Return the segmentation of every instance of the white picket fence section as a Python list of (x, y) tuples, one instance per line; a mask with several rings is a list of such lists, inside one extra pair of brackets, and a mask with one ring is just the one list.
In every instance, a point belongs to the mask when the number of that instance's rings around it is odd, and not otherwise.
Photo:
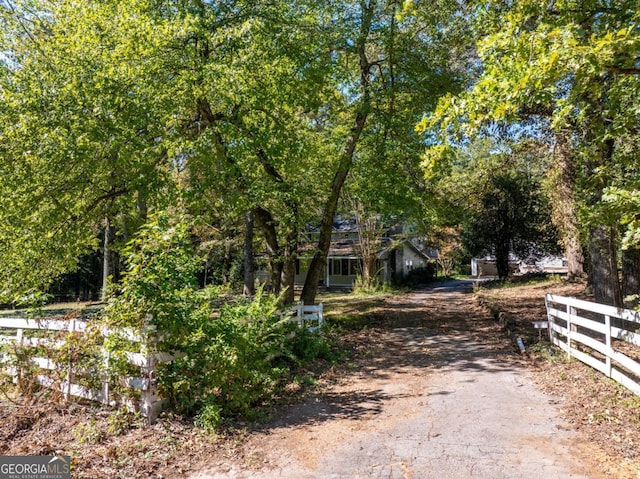
[(547, 294), (545, 298), (549, 324), (548, 325), (551, 342), (565, 351), (570, 358), (574, 357), (585, 363), (621, 384), (636, 394), (640, 394), (640, 348), (635, 358), (630, 357), (619, 349), (624, 342), (640, 347), (640, 312), (599, 304), (577, 299)]
[(298, 302), (283, 312), (277, 313), (284, 318), (288, 317), (289, 321), (297, 323), (301, 327), (313, 332), (319, 331), (322, 326), (324, 321), (323, 308), (323, 302), (315, 305), (306, 305), (301, 302)]
[[(129, 407), (140, 411), (149, 421), (153, 421), (167, 402), (158, 396), (154, 378), (154, 369), (156, 364), (172, 360), (178, 357), (167, 353), (151, 352), (143, 337), (130, 328), (123, 328), (116, 330), (101, 328), (101, 333), (106, 336), (114, 334), (140, 344), (139, 352), (126, 353), (129, 363), (139, 367), (141, 372), (140, 376), (121, 379), (125, 385), (140, 391), (140, 399), (138, 404), (127, 403)], [(20, 348), (44, 346), (54, 348), (64, 347), (65, 342), (34, 336), (34, 331), (65, 331), (71, 333), (84, 333), (88, 327), (87, 321), (79, 319), (62, 320), (57, 319), (0, 318), (0, 344), (14, 344)], [(90, 389), (75, 382), (78, 365), (71, 363), (65, 365), (65, 380), (56, 382), (46, 374), (40, 374), (34, 379), (44, 386), (59, 389), (67, 398), (74, 396), (101, 402), (105, 404), (114, 404), (107, 375), (102, 383), (102, 390)], [(54, 370), (62, 368), (48, 357), (29, 357), (41, 370)], [(17, 378), (18, 369), (3, 367), (9, 359), (9, 354), (0, 355), (0, 369), (4, 369)], [(104, 353), (105, 371), (108, 370), (109, 356)]]

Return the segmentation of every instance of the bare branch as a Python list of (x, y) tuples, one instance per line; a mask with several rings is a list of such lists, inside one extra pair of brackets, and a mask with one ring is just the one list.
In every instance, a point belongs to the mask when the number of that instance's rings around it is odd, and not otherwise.
[(629, 68), (624, 68), (608, 65), (604, 67), (609, 71), (609, 72), (617, 74), (630, 75), (636, 75), (640, 74), (640, 68), (633, 67)]

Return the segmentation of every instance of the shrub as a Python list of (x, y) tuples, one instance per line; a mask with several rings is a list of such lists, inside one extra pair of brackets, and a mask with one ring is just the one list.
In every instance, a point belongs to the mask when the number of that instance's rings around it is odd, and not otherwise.
[(398, 291), (398, 288), (393, 286), (389, 283), (380, 281), (377, 277), (368, 282), (359, 274), (354, 281), (353, 290), (354, 295), (364, 295), (362, 296), (376, 295), (389, 294)]
[[(109, 326), (132, 327), (146, 335), (157, 350), (180, 353), (181, 357), (158, 366), (156, 376), (161, 394), (170, 399), (175, 411), (196, 417), (196, 423), (207, 429), (216, 429), (227, 417), (238, 416), (254, 419), (260, 407), (272, 398), (290, 368), (321, 355), (328, 355), (329, 348), (320, 336), (300, 329), (294, 324), (283, 320), (277, 312), (280, 298), (258, 292), (252, 300), (242, 299), (224, 305), (216, 312), (212, 304), (218, 297), (218, 289), (211, 287), (198, 290), (194, 284), (198, 265), (189, 241), (188, 228), (182, 223), (174, 223), (163, 217), (149, 224), (127, 248), (128, 268), (123, 277), (119, 290), (105, 309), (105, 317)], [(105, 344), (115, 357), (128, 347), (121, 339)]]
[(431, 264), (424, 267), (414, 269), (408, 272), (408, 273), (402, 281), (404, 285), (414, 286), (422, 284), (427, 284), (431, 282), (435, 279), (435, 266)]

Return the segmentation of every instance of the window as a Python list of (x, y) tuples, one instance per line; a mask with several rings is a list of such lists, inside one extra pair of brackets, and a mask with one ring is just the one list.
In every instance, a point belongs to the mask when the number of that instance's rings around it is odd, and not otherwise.
[(341, 273), (341, 260), (339, 259), (330, 259), (328, 263), (329, 269), (329, 275), (340, 275)]
[(361, 269), (359, 260), (355, 259), (350, 259), (349, 262), (349, 275), (352, 276), (357, 276), (360, 272)]
[(349, 259), (343, 258), (341, 261), (341, 273), (339, 273), (343, 276), (348, 276), (349, 274)]
[(359, 259), (345, 258), (334, 258), (329, 261), (329, 275), (334, 276), (355, 276), (360, 273), (361, 268)]

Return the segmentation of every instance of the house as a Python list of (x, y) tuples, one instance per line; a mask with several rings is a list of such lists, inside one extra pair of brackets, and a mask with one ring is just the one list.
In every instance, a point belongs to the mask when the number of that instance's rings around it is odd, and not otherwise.
[[(409, 275), (411, 271), (425, 268), (437, 259), (439, 252), (425, 246), (424, 239), (419, 237), (405, 237), (402, 225), (398, 225), (392, 228), (385, 228), (376, 240), (376, 269), (378, 278), (381, 283), (400, 282)], [(337, 217), (333, 225), (332, 239), (326, 263), (321, 275), (320, 285), (329, 288), (352, 289), (362, 269), (362, 259), (359, 230), (355, 220)], [(310, 225), (302, 236), (296, 266), (295, 287), (303, 286), (312, 256), (318, 240), (319, 231)], [(260, 281), (266, 281), (268, 277), (267, 271), (256, 273)]]
[(412, 271), (420, 270), (428, 267), (436, 262), (438, 258), (438, 250), (425, 246), (424, 238), (418, 237), (403, 237), (399, 240), (396, 240), (393, 248), (388, 250), (391, 276), (387, 277), (387, 281), (400, 282), (409, 276)]
[(544, 255), (540, 257), (531, 257), (521, 261), (519, 269), (520, 273), (528, 273), (539, 272), (561, 274), (568, 274), (568, 261), (565, 256), (551, 255)]

